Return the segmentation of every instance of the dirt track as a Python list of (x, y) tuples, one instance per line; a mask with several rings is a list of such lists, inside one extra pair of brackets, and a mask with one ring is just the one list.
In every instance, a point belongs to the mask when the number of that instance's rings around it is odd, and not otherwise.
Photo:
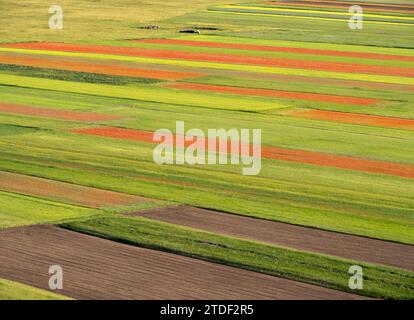
[(47, 289), (49, 278), (48, 270), (51, 265), (61, 265), (64, 273), (64, 290), (59, 293), (78, 299), (280, 299), (359, 299), (363, 297), (284, 279), (158, 251), (150, 250), (118, 243), (65, 230), (50, 226), (33, 226), (35, 227), (8, 229), (0, 232), (0, 277)]
[(229, 214), (186, 206), (178, 206), (176, 207), (160, 208), (142, 211), (133, 214), (149, 218), (200, 229), (212, 232), (279, 245), (286, 246), (302, 250), (332, 255), (350, 259), (398, 267), (414, 271), (414, 246), (399, 244), (390, 242), (331, 232), (276, 222)]

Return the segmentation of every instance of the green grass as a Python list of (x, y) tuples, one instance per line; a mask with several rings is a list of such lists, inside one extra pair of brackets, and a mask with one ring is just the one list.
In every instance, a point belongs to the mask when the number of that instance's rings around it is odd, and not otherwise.
[(67, 81), (71, 81), (91, 83), (101, 84), (118, 85), (123, 85), (137, 83), (148, 84), (158, 83), (162, 81), (156, 79), (140, 78), (131, 77), (100, 74), (54, 69), (40, 68), (28, 66), (22, 66), (10, 64), (0, 64), (0, 72), (13, 75), (20, 75), (33, 77), (50, 79)]
[[(316, 9), (308, 9), (296, 8), (292, 9), (286, 8), (265, 7), (238, 5), (230, 5), (226, 6), (220, 6), (208, 9), (210, 10), (224, 13), (235, 14), (257, 15), (262, 16), (273, 16), (285, 18), (286, 17), (294, 17), (298, 19), (311, 20), (333, 21), (337, 20), (345, 22), (348, 22), (350, 15), (343, 11), (334, 12), (328, 11), (320, 11)], [(410, 26), (413, 22), (413, 18), (408, 16), (392, 16), (389, 14), (374, 14), (369, 12), (365, 12), (364, 17), (364, 23), (368, 24), (377, 24), (381, 25), (386, 24)]]
[[(229, 0), (193, 0), (190, 7), (187, 0), (176, 0), (167, 2), (159, 0), (147, 1), (109, 0), (104, 3), (96, 2), (87, 3), (79, 0), (63, 0), (58, 4), (64, 9), (64, 30), (55, 31), (48, 30), (48, 6), (38, 0), (28, 0), (23, 7), (20, 1), (14, 0), (8, 0), (2, 11), (1, 21), (4, 25), (0, 32), (0, 42), (42, 41), (67, 42), (113, 40), (149, 37), (155, 38), (177, 36), (180, 29), (194, 26), (217, 27), (222, 30), (216, 31), (203, 30), (203, 34), (230, 34), (243, 35), (251, 37), (282, 39), (337, 43), (368, 44), (391, 46), (395, 45), (412, 47), (412, 27), (407, 27), (380, 25), (366, 25), (363, 33), (350, 31), (343, 22), (319, 21), (310, 21), (288, 17), (282, 19), (262, 17), (233, 16), (205, 11), (208, 7), (238, 2)], [(161, 25), (161, 30), (145, 30), (141, 28), (149, 24)]]
[[(328, 12), (333, 12), (338, 14), (339, 11), (342, 11), (342, 15), (345, 8), (347, 9), (345, 5), (343, 8), (329, 7), (324, 7), (323, 8), (323, 3), (320, 3), (322, 6), (317, 5), (312, 7), (304, 6), (300, 6), (290, 5), (286, 3), (282, 6), (277, 3), (271, 4), (254, 3), (256, 4), (243, 4), (243, 6), (253, 6), (258, 7), (272, 8), (279, 7), (287, 9), (300, 10), (314, 10)], [(410, 17), (411, 15), (410, 13), (398, 12), (391, 12), (387, 9), (369, 8), (370, 9), (365, 11), (369, 14), (382, 15), (392, 16), (397, 18), (400, 17)]]
[(80, 83), (71, 81), (66, 81), (17, 76), (4, 74), (0, 74), (0, 84), (14, 86), (25, 87), (66, 92), (71, 92), (99, 96), (133, 99), (138, 100), (199, 107), (247, 111), (255, 111), (273, 109), (285, 107), (287, 105), (278, 104), (271, 99), (257, 98), (250, 98), (234, 96), (234, 97), (223, 94), (203, 93), (196, 93), (157, 87), (148, 87), (142, 86), (126, 87), (103, 84)]
[[(385, 60), (362, 58), (347, 57), (339, 56), (302, 53), (297, 53), (278, 51), (268, 51), (226, 48), (219, 48), (195, 45), (167, 44), (150, 43), (142, 42), (121, 41), (103, 42), (102, 44), (114, 45), (128, 47), (153, 49), (162, 50), (170, 50), (184, 52), (200, 52), (214, 54), (236, 55), (258, 57), (295, 59), (299, 60), (339, 62), (384, 66), (412, 67), (414, 65), (411, 61), (389, 60)], [(178, 40), (186, 40), (199, 41), (207, 43), (216, 39), (220, 43), (243, 44), (236, 38), (219, 37), (207, 36), (200, 36), (199, 38), (192, 36), (175, 38)], [(298, 46), (287, 42), (280, 41), (280, 46), (290, 48)], [(279, 46), (277, 40), (273, 43), (267, 42), (267, 45), (275, 47)], [(312, 49), (317, 50), (320, 44), (316, 43), (312, 43)], [(236, 41), (232, 42), (233, 38)], [(401, 51), (396, 50), (397, 53)]]
[(363, 291), (357, 291), (358, 294), (379, 298), (392, 299), (414, 299), (414, 274), (406, 271), (320, 255), (312, 254), (284, 248), (230, 238), (142, 218), (108, 217), (106, 218), (75, 222), (63, 225), (65, 228), (134, 245), (181, 254), (205, 260), (300, 281), (345, 291), (352, 292), (348, 287), (348, 270), (350, 266), (357, 264), (363, 266), (365, 278)]
[[(89, 53), (69, 52), (25, 49), (7, 48), (0, 47), (0, 52), (31, 54), (37, 54), (67, 57), (114, 60), (136, 63), (142, 63), (152, 65), (161, 65), (188, 68), (207, 68), (207, 69), (253, 72), (269, 74), (294, 75), (321, 78), (326, 78), (350, 80), (364, 81), (397, 84), (414, 85), (414, 80), (409, 77), (353, 73), (329, 71), (276, 67), (260, 66), (241, 64), (223, 63), (199, 61), (150, 58), (135, 56), (128, 56), (105, 54)], [(10, 84), (2, 77), (0, 84)], [(11, 76), (9, 76), (9, 81), (13, 82)], [(23, 78), (19, 82), (24, 83)]]
[[(94, 218), (90, 221), (72, 223), (71, 228), (133, 244), (173, 252), (347, 291), (348, 268), (350, 261), (228, 238), (140, 219), (113, 217), (114, 213), (178, 203), (215, 209), (238, 214), (414, 245), (414, 185), (411, 179), (274, 160), (263, 160), (261, 174), (256, 177), (241, 176), (241, 166), (156, 166), (152, 158), (153, 144), (74, 134), (68, 130), (99, 125), (0, 112), (0, 170), (19, 173), (153, 198), (159, 201), (132, 206), (93, 210), (49, 200), (0, 192), (0, 228), (41, 223), (63, 223)], [(150, 131), (165, 128), (174, 130), (176, 121), (184, 120), (187, 128), (261, 128), (263, 144), (276, 147), (320, 152), (414, 165), (414, 131), (294, 118), (278, 113), (285, 108), (312, 108), (390, 116), (413, 119), (414, 96), (405, 85), (414, 85), (413, 78), (270, 67), (89, 53), (28, 50), (1, 47), (0, 53), (73, 59), (90, 63), (98, 61), (142, 68), (200, 73), (206, 76), (191, 81), (213, 84), (377, 98), (386, 101), (370, 106), (356, 106), (170, 89), (142, 79), (131, 83), (128, 78), (37, 68), (3, 65), (0, 76), (0, 94), (3, 102), (63, 110), (71, 110), (116, 115), (120, 118), (98, 124)], [(169, 1), (94, 1), (62, 0), (59, 4), (64, 8), (64, 30), (52, 31), (47, 28), (47, 5), (37, 0), (27, 0), (24, 6), (18, 1), (8, 0), (0, 18), (3, 27), (0, 33), (1, 42), (40, 41), (99, 44), (218, 53), (406, 67), (413, 67), (412, 61), (393, 61), (211, 48), (199, 48), (131, 43), (128, 39), (163, 38), (332, 50), (414, 56), (414, 26), (365, 23), (363, 31), (350, 30), (346, 21), (315, 20), (285, 16), (261, 16), (212, 12), (206, 8), (233, 2), (222, 0)], [(367, 274), (365, 294), (377, 297), (413, 299), (413, 275), (402, 271), (365, 264)], [(288, 80), (280, 75), (360, 81), (395, 84), (383, 90), (358, 85), (342, 87), (334, 83), (317, 83)], [(202, 29), (202, 35), (184, 36), (177, 31), (196, 26)], [(159, 30), (143, 30), (145, 24), (161, 25)]]
[[(165, 19), (205, 9), (209, 6), (234, 2), (230, 0), (193, 0), (189, 6), (187, 0), (176, 0), (167, 2), (160, 0), (153, 0), (149, 1), (141, 0), (134, 1), (128, 0), (108, 0), (104, 1), (62, 0), (58, 3), (63, 8), (64, 20), (64, 28), (60, 30), (49, 30), (48, 25), (49, 18), (48, 9), (52, 4), (37, 0), (26, 0), (23, 6), (20, 0), (7, 0), (2, 7), (2, 13), (0, 20), (3, 26), (0, 31), (0, 42), (43, 41), (65, 42), (70, 41), (94, 41), (102, 39), (121, 39), (139, 37), (170, 36), (178, 33), (181, 25), (169, 22), (164, 22)], [(160, 24), (163, 28), (159, 30), (143, 30), (144, 25)]]
[[(410, 191), (412, 187), (409, 180), (387, 177), (374, 179), (368, 175), (353, 173), (339, 173), (333, 169), (328, 172), (322, 168), (293, 164), (267, 163), (264, 174), (268, 178), (257, 178), (253, 181), (242, 177), (238, 171), (225, 173), (208, 168), (204, 170), (185, 167), (176, 168), (158, 167), (149, 163), (118, 159), (115, 164), (108, 157), (92, 155), (82, 152), (89, 157), (89, 162), (79, 159), (80, 153), (49, 151), (45, 154), (46, 149), (19, 147), (23, 155), (17, 155), (8, 147), (9, 151), (4, 153), (4, 157), (17, 159), (12, 162), (5, 160), (0, 160), (0, 168), (6, 171), (22, 173), (78, 184), (145, 196), (152, 198), (168, 200), (258, 217), (350, 233), (413, 244), (411, 202)], [(293, 171), (303, 176), (300, 184), (288, 173)], [(77, 169), (64, 168), (75, 164)], [(246, 181), (250, 181), (250, 186), (246, 186)], [(324, 180), (318, 178), (322, 173)]]
[(257, 79), (253, 82), (248, 76), (242, 76), (238, 78), (212, 75), (195, 79), (190, 79), (183, 81), (185, 82), (224, 86), (248, 88), (254, 88), (276, 90), (297, 92), (316, 93), (321, 94), (351, 97), (372, 98), (381, 100), (377, 103), (369, 105), (359, 105), (332, 103), (306, 100), (296, 99), (287, 99), (277, 98), (281, 103), (285, 102), (298, 108), (308, 108), (339, 111), (348, 112), (409, 118), (414, 118), (412, 106), (412, 101), (414, 101), (414, 95), (409, 92), (404, 92), (385, 90), (378, 90), (354, 87), (347, 87), (331, 84), (324, 84), (308, 82), (279, 79), (270, 80), (266, 79)]
[[(252, 127), (261, 128), (263, 133), (263, 143), (271, 146), (339, 154), (344, 155), (362, 157), (393, 162), (399, 162), (414, 163), (414, 154), (411, 150), (413, 136), (411, 131), (353, 125), (292, 118), (284, 116), (261, 114), (253, 114), (203, 108), (196, 108), (130, 100), (109, 98), (85, 95), (81, 96), (74, 94), (18, 88), (7, 88), (3, 91), (0, 86), (0, 92), (4, 93), (6, 101), (12, 102), (14, 98), (19, 103), (30, 102), (35, 105), (56, 108), (62, 98), (64, 101), (63, 106), (70, 106), (74, 109), (82, 107), (83, 111), (103, 112), (118, 116), (122, 119), (107, 122), (107, 124), (126, 128), (150, 131), (154, 131), (160, 128), (175, 130), (175, 123), (177, 119), (182, 120), (188, 123), (187, 128), (196, 127), (205, 131), (214, 123), (214, 128), (239, 128)], [(102, 144), (111, 143), (112, 139), (98, 138), (97, 148)], [(42, 131), (42, 135), (46, 133), (51, 139), (58, 137), (50, 132)], [(386, 107), (377, 107), (371, 109), (386, 112)], [(135, 142), (123, 141), (128, 145), (135, 144)], [(59, 148), (65, 147), (62, 140)], [(51, 127), (55, 120), (49, 120)], [(347, 110), (353, 108), (346, 106)], [(77, 102), (82, 99), (82, 103)]]
[(0, 300), (71, 300), (64, 296), (40, 289), (19, 283), (3, 279), (0, 279)]
[(245, 44), (249, 45), (276, 46), (321, 50), (327, 50), (353, 52), (387, 54), (414, 56), (413, 50), (396, 47), (381, 47), (366, 45), (355, 45), (332, 43), (325, 43), (317, 41), (316, 42), (306, 41), (278, 40), (272, 39), (272, 40), (256, 38), (233, 37), (227, 36), (206, 35), (196, 36), (187, 35), (189, 36), (185, 36), (175, 37), (175, 39), (216, 42), (225, 43)]
[(35, 132), (37, 131), (37, 128), (32, 127), (24, 126), (9, 124), (0, 124), (0, 137), (13, 136), (21, 134), (25, 134)]
[(0, 191), (0, 201), (2, 205), (0, 209), (0, 229), (4, 228), (45, 223), (57, 223), (73, 219), (77, 219), (100, 214), (100, 211), (92, 209), (88, 209), (46, 200), (10, 193)]
[(348, 28), (348, 18), (344, 21), (333, 21), (317, 20), (284, 16), (258, 15), (223, 13), (211, 11), (205, 11), (185, 15), (181, 17), (175, 17), (169, 20), (173, 23), (180, 23), (188, 25), (207, 25), (224, 29), (221, 31), (214, 31), (206, 33), (209, 35), (223, 35), (229, 37), (234, 37), (251, 38), (252, 41), (259, 40), (275, 40), (326, 43), (332, 45), (337, 44), (360, 45), (378, 47), (414, 48), (413, 26), (379, 24), (371, 23), (364, 24), (363, 32), (357, 32)]
[[(156, 166), (152, 160), (153, 144), (72, 134), (61, 131), (69, 126), (58, 127), (53, 119), (40, 122), (34, 118), (8, 115), (0, 118), (0, 122), (23, 124), (35, 123), (45, 129), (23, 135), (18, 139), (14, 136), (6, 136), (0, 139), (0, 169), (16, 172), (159, 199), (168, 200), (258, 217), (412, 244), (414, 240), (412, 233), (413, 185), (410, 179), (271, 160), (264, 160), (260, 177), (247, 178), (240, 176), (241, 166)], [(242, 128), (257, 127), (263, 129), (263, 144), (286, 148), (302, 149), (398, 162), (414, 163), (412, 132), (408, 131), (297, 119), (281, 116), (245, 113), (204, 108), (196, 108), (130, 100), (10, 87), (0, 88), (7, 101), (31, 102), (39, 106), (57, 106), (62, 99), (64, 108), (71, 109), (79, 106), (83, 110), (99, 110), (122, 117), (109, 124), (128, 128), (152, 131), (162, 127), (174, 130), (176, 119), (184, 120), (188, 126), (207, 130), (213, 123), (216, 128)], [(71, 128), (78, 126), (72, 123)]]
[[(381, 90), (359, 87), (357, 83), (354, 87), (323, 83), (315, 83), (296, 80), (296, 81), (274, 78), (276, 79), (257, 79), (252, 83), (251, 79), (246, 75), (237, 78), (229, 76), (221, 76), (211, 75), (194, 79), (180, 80), (183, 82), (197, 83), (219, 85), (252, 88), (269, 89), (287, 91), (299, 92), (318, 93), (322, 94), (333, 95), (368, 98), (373, 98), (381, 100), (388, 103), (387, 107), (381, 108), (381, 102), (368, 106), (354, 106), (358, 108), (366, 108), (370, 107), (374, 110), (389, 109), (390, 102), (395, 103), (404, 103), (414, 101), (414, 94), (411, 92), (386, 89)], [(315, 101), (315, 104), (320, 104), (321, 102)], [(297, 106), (297, 100), (294, 105)]]

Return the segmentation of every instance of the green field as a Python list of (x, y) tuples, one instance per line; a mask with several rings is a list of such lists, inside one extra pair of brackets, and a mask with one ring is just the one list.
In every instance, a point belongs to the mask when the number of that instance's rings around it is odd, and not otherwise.
[[(349, 292), (347, 285), (347, 265), (363, 265), (368, 276), (362, 296), (390, 299), (414, 299), (414, 273), (388, 267), (242, 240), (142, 219), (121, 217), (120, 213), (173, 204), (183, 204), (252, 217), (414, 246), (414, 14), (382, 11), (367, 11), (367, 20), (363, 30), (349, 30), (347, 15), (334, 8), (298, 8), (260, 2), (239, 3), (225, 0), (193, 1), (190, 7), (186, 1), (108, 1), (102, 2), (61, 1), (64, 12), (64, 30), (49, 30), (47, 8), (41, 1), (31, 0), (24, 4), (9, 0), (0, 16), (4, 26), (0, 32), (0, 172), (9, 172), (149, 198), (150, 202), (96, 209), (43, 196), (21, 194), (0, 186), (0, 229), (38, 224), (57, 224), (73, 230), (138, 246), (166, 251)], [(184, 121), (187, 129), (261, 129), (263, 150), (278, 150), (275, 155), (263, 157), (259, 176), (242, 176), (242, 165), (157, 165), (153, 159), (154, 143), (138, 138), (101, 136), (80, 134), (78, 130), (98, 128), (130, 130), (142, 135), (163, 128), (175, 131), (177, 121)], [(56, 298), (43, 293), (0, 280), (0, 299)], [(153, 72), (190, 73), (196, 75), (175, 80), (148, 78), (138, 72), (143, 69)], [(43, 49), (41, 42), (75, 44), (89, 49), (53, 50)], [(72, 66), (87, 65), (106, 66), (107, 73), (70, 70)], [(178, 87), (197, 84), (224, 89), (213, 91)], [(79, 120), (79, 114), (109, 116), (106, 120)], [(329, 102), (329, 97), (355, 99), (361, 102)], [(183, 34), (178, 31), (189, 28), (201, 30), (201, 34)], [(116, 70), (136, 70), (136, 75), (116, 75)], [(44, 59), (62, 64), (50, 68), (40, 64)], [(364, 160), (376, 164), (376, 173), (367, 169)], [(413, 1), (382, 1), (388, 3), (413, 5)], [(247, 93), (252, 89), (265, 89), (263, 95)], [(143, 29), (147, 25), (159, 25), (161, 29)], [(25, 63), (7, 63), (11, 57)], [(344, 159), (348, 159), (345, 167), (337, 166)], [(26, 43), (27, 47), (18, 47), (14, 43)], [(204, 241), (215, 242), (210, 246), (202, 245)], [(158, 39), (152, 43), (141, 39)]]
[(0, 279), (0, 296), (2, 300), (68, 300), (68, 298), (57, 294), (51, 293), (45, 290), (42, 290), (32, 287), (15, 282), (9, 281), (4, 279)]

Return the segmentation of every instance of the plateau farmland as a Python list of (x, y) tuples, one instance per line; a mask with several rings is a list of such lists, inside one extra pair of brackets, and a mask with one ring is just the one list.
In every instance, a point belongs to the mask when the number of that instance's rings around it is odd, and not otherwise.
[[(9, 22), (0, 37), (0, 299), (373, 299), (414, 299), (414, 4), (409, 1), (358, 2), (364, 9), (364, 29), (350, 30), (348, 9), (355, 1), (268, 1), (241, 3), (221, 0), (195, 1), (191, 9), (181, 0), (170, 1), (162, 11), (160, 1), (115, 1), (85, 5), (80, 1), (60, 1), (69, 11), (62, 30), (49, 30), (41, 15), (42, 1), (31, 0), (22, 8), (17, 1), (8, 1), (1, 18)], [(248, 128), (261, 130), (261, 172), (255, 176), (241, 175), (242, 164), (158, 164), (154, 161), (155, 133), (161, 129), (176, 133), (177, 121), (197, 130)], [(58, 263), (67, 273), (66, 288), (57, 295), (48, 288), (48, 267)], [(356, 265), (364, 268), (365, 281), (363, 290), (352, 290), (348, 285), (350, 267)], [(9, 28), (25, 15), (30, 15), (21, 24), (27, 31)], [(212, 140), (205, 138), (199, 150), (206, 150)], [(225, 158), (233, 156), (233, 151), (225, 149)], [(144, 15), (135, 14), (140, 7)]]

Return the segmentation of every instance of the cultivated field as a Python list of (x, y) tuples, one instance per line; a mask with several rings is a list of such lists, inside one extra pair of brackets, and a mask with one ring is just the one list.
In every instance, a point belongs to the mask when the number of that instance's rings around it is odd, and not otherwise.
[[(144, 249), (79, 234), (52, 227), (28, 227), (24, 232), (9, 231), (1, 234), (1, 244), (0, 275), (10, 277), (18, 281), (25, 281), (32, 285), (47, 289), (48, 275), (43, 272), (53, 262), (58, 263), (65, 268), (67, 285), (63, 293), (78, 299), (226, 299), (361, 299), (358, 296), (302, 283), (202, 261), (153, 250)], [(31, 273), (31, 279), (27, 281), (27, 273)]]
[[(364, 8), (364, 30), (350, 30), (348, 9), (355, 1), (254, 1), (247, 3), (221, 0), (187, 1), (118, 1), (92, 2), (61, 0), (65, 22), (62, 30), (49, 30), (47, 9), (42, 1), (30, 0), (23, 6), (17, 1), (4, 1), (0, 19), (5, 27), (0, 32), (0, 288), (0, 299), (63, 298), (48, 289), (48, 265), (61, 264), (68, 274), (62, 295), (77, 299), (273, 299), (414, 299), (414, 3), (410, 1), (357, 2)], [(163, 128), (176, 132), (176, 121), (184, 121), (187, 129), (262, 129), (262, 170), (258, 176), (242, 176), (242, 165), (158, 165), (153, 161), (154, 131)], [(364, 290), (350, 290), (348, 269), (353, 265), (364, 267)], [(179, 30), (199, 30), (201, 34), (180, 33)], [(126, 289), (132, 278), (135, 285)]]
[(213, 233), (222, 234), (239, 238), (299, 249), (305, 251), (320, 253), (356, 260), (392, 266), (414, 271), (414, 262), (412, 258), (414, 254), (414, 247), (412, 246), (343, 234), (308, 228), (266, 220), (256, 219), (209, 210), (185, 206), (172, 206), (149, 209), (127, 214), (134, 216), (138, 216), (207, 231)]

